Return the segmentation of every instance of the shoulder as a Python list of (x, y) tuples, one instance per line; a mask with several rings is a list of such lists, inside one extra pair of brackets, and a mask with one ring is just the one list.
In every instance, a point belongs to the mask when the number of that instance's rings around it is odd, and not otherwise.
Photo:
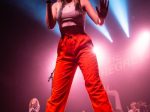
[(86, 6), (86, 4), (90, 2), (89, 0), (80, 0), (80, 2), (82, 6)]
[(52, 4), (53, 9), (54, 8), (57, 8), (58, 4), (58, 2), (56, 2)]
[(52, 6), (53, 8), (57, 9), (60, 4), (60, 2), (56, 1), (58, 2), (53, 3)]
[(57, 1), (57, 2), (53, 4), (54, 9), (58, 11), (60, 8), (62, 4), (60, 1)]

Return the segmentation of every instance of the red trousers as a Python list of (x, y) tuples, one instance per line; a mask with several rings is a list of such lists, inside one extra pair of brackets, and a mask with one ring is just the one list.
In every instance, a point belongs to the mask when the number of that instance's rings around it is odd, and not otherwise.
[(89, 95), (94, 111), (95, 112), (112, 112), (111, 106), (108, 99), (107, 95), (105, 91), (102, 83), (100, 79), (99, 74), (97, 60), (95, 55), (92, 51), (93, 45), (90, 38), (85, 34), (76, 34), (74, 35), (66, 35), (62, 38), (60, 39), (58, 47), (58, 55), (56, 63), (56, 68), (55, 68), (53, 81), (52, 88), (52, 94), (50, 98), (48, 100), (46, 108), (46, 112), (64, 112), (65, 108), (65, 107), (69, 93), (73, 79), (77, 66), (79, 66), (83, 74), (85, 82), (85, 85)]

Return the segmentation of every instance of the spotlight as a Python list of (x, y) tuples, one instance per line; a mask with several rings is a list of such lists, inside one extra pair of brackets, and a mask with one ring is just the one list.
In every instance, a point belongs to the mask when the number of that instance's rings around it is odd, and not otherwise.
[(102, 33), (112, 44), (113, 41), (107, 29), (106, 25), (101, 26), (97, 25), (95, 25), (95, 23), (88, 17), (87, 16), (87, 21), (96, 29)]
[(147, 56), (146, 53), (150, 53), (149, 49), (150, 45), (150, 31), (145, 31), (141, 32), (139, 35), (138, 33), (137, 39), (134, 44), (133, 47), (133, 52), (138, 56), (143, 56), (141, 57), (146, 56)]
[(110, 0), (110, 7), (115, 16), (122, 28), (128, 38), (129, 38), (130, 34), (129, 36), (129, 31), (128, 16), (128, 12), (127, 8), (128, 10), (127, 4), (127, 0), (116, 0), (118, 1), (114, 0)]
[[(45, 17), (45, 3), (41, 3), (44, 1), (38, 1), (34, 2), (36, 1), (26, 0), (23, 1), (17, 0), (13, 3), (13, 5), (17, 5), (17, 6), (25, 11), (25, 12), (36, 20), (43, 24), (43, 26), (46, 26)], [(92, 23), (90, 19), (88, 19), (92, 25), (93, 26), (104, 34), (104, 36), (105, 36), (112, 42), (111, 38), (107, 29), (105, 25), (102, 29), (102, 26), (101, 28), (96, 26), (97, 25), (93, 25), (93, 21)], [(54, 29), (54, 31), (57, 35), (61, 35), (60, 34), (59, 28), (57, 23)], [(92, 4), (93, 5), (95, 6), (97, 4), (95, 0), (90, 0)]]
[(46, 25), (45, 20), (45, 3), (41, 3), (44, 1), (27, 0), (22, 0), (24, 1), (16, 0), (13, 2), (10, 2), (10, 4), (13, 3), (13, 5), (15, 5), (20, 8), (24, 11), (30, 16), (34, 18), (36, 20), (41, 22), (39, 23), (41, 23), (45, 26)]
[(145, 48), (146, 50), (146, 48), (150, 43), (150, 32), (148, 31), (143, 31), (140, 35), (139, 33), (138, 39), (135, 45), (137, 46), (134, 46), (138, 49), (140, 50), (138, 51), (143, 51)]
[[(112, 44), (113, 41), (106, 26), (105, 23), (103, 26), (95, 25), (95, 23), (91, 20), (92, 19), (87, 16), (87, 20), (89, 24), (90, 23), (92, 26), (93, 27), (103, 34)], [(96, 5), (100, 3), (96, 0), (90, 0), (91, 3), (93, 7), (97, 6), (99, 5)]]
[(107, 52), (103, 50), (105, 49), (100, 46), (96, 44), (94, 44), (93, 51), (93, 53), (95, 53), (97, 57), (98, 61), (101, 65), (102, 62), (103, 64), (106, 57), (107, 57), (106, 53)]
[(60, 35), (59, 26), (57, 22), (56, 25), (54, 29), (55, 35), (56, 33), (59, 37)]
[(96, 47), (93, 48), (93, 51), (97, 56), (100, 55), (100, 51), (99, 47), (94, 46)]
[(144, 31), (142, 34), (143, 37), (147, 39), (149, 39), (150, 37), (150, 31)]

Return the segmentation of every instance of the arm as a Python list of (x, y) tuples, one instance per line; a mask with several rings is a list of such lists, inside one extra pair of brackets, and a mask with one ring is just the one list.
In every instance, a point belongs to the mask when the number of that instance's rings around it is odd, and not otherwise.
[(96, 12), (92, 6), (89, 0), (81, 0), (81, 2), (83, 6), (83, 8), (84, 6), (86, 10), (88, 15), (94, 22), (96, 24), (102, 25), (104, 23), (104, 19), (103, 18), (99, 18), (98, 14)]
[(51, 4), (53, 3), (47, 3), (46, 6), (46, 22), (48, 26), (48, 28), (53, 29), (56, 23), (56, 3)]

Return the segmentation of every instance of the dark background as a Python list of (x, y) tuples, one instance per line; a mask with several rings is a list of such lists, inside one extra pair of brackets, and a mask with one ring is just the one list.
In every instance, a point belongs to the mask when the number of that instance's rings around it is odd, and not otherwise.
[[(50, 89), (51, 85), (47, 81), (49, 74), (53, 70), (53, 66), (55, 62), (55, 57), (59, 36), (52, 31), (50, 31), (38, 21), (37, 21), (22, 10), (18, 7), (7, 2), (3, 1), (0, 7), (0, 26), (0, 79), (0, 83), (1, 87), (0, 91), (1, 95), (1, 112), (28, 112), (28, 105), (31, 98), (36, 97), (39, 99), (41, 106), (41, 112), (44, 112), (47, 98), (50, 96)], [(111, 89), (115, 89), (119, 92), (122, 105), (124, 110), (127, 111), (127, 107), (131, 103), (129, 102), (143, 100), (150, 104), (150, 89), (149, 85), (150, 73), (150, 48), (146, 51), (148, 52), (146, 57), (147, 58), (143, 57), (144, 61), (143, 63), (138, 63), (138, 69), (132, 68), (134, 65), (122, 71), (117, 72), (117, 71), (114, 72), (109, 76), (104, 77), (104, 84), (109, 85)], [(100, 35), (100, 39), (97, 35), (95, 40), (93, 37), (93, 41), (99, 41), (109, 48), (111, 55), (123, 55), (122, 53), (135, 39), (134, 34), (142, 27), (146, 27), (150, 29), (150, 0), (130, 0), (129, 13), (130, 14), (129, 19), (130, 29), (131, 35), (130, 40), (126, 38), (124, 33), (118, 25), (118, 24), (110, 12), (107, 21), (106, 21), (109, 27), (109, 29), (114, 41), (113, 45), (107, 40), (97, 31), (91, 27), (87, 22), (86, 26), (86, 30), (92, 38), (94, 34)], [(83, 81), (79, 81), (80, 86), (76, 87), (74, 83), (71, 91), (66, 109), (67, 112), (80, 112), (84, 109), (90, 112), (92, 111), (91, 109), (90, 102), (85, 91), (84, 85)], [(81, 91), (78, 91), (79, 87), (81, 87)], [(93, 30), (91, 33), (91, 29)]]

